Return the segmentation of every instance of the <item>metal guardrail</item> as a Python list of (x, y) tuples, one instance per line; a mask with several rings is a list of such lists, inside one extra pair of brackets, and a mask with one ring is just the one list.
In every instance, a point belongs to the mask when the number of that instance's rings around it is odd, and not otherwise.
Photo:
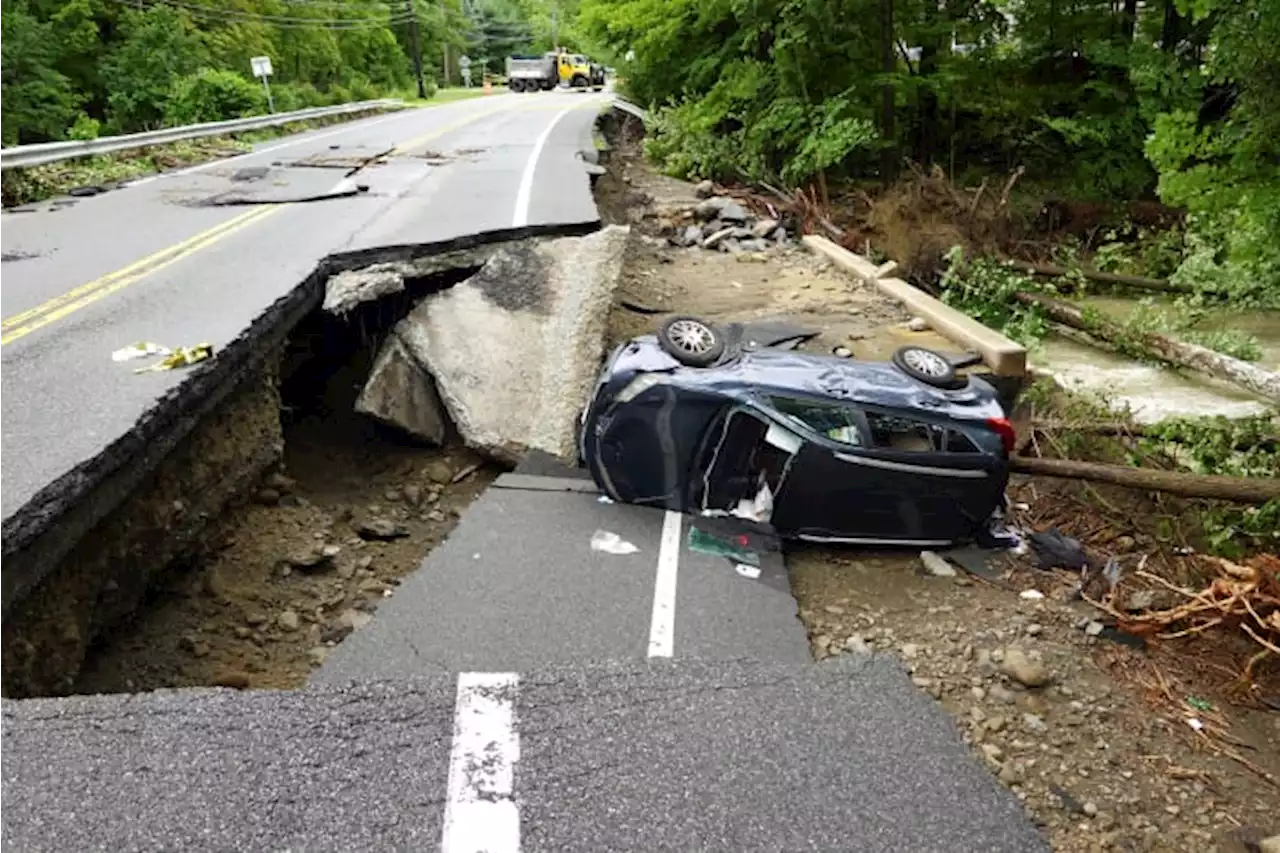
[(642, 108), (620, 98), (615, 98), (612, 105), (617, 109), (621, 110), (639, 119), (643, 122), (647, 122), (647, 112)]
[(399, 99), (380, 99), (326, 107), (317, 107), (282, 113), (191, 125), (133, 134), (95, 139), (44, 143), (0, 149), (0, 170), (35, 166), (65, 160), (210, 136), (220, 135), (282, 125), (304, 120), (400, 107), (404, 103)]

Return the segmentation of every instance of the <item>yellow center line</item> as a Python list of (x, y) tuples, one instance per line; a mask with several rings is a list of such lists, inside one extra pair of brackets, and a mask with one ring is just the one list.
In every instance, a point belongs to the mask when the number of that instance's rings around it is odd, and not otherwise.
[[(6, 345), (163, 269), (282, 209), (287, 205), (283, 203), (257, 207), (198, 234), (149, 255), (120, 269), (72, 289), (41, 304), (0, 320), (0, 346)], [(563, 108), (557, 104), (504, 104), (480, 113), (471, 115), (395, 146), (393, 154), (402, 155), (416, 147), (472, 123), (502, 112), (523, 112)]]

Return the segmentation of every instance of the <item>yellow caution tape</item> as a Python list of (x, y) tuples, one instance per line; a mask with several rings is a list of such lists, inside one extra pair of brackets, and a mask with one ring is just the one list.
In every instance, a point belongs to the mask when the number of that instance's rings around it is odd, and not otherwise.
[(213, 353), (213, 346), (208, 343), (203, 343), (190, 347), (180, 347), (176, 348), (158, 362), (147, 367), (135, 369), (133, 373), (140, 373), (175, 369), (192, 365), (210, 358)]

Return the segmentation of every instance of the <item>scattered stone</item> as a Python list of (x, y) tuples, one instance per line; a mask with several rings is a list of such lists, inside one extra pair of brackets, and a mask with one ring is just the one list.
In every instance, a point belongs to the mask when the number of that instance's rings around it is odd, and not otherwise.
[(734, 227), (725, 227), (713, 233), (702, 241), (702, 248), (707, 249), (715, 248), (733, 235)]
[(824, 611), (829, 614), (836, 615), (842, 615), (846, 612), (844, 608), (838, 605), (824, 605)]
[(394, 487), (387, 489), (384, 493), (384, 499), (392, 503), (399, 502), (403, 497), (402, 491)]
[(932, 551), (923, 551), (920, 555), (921, 562), (926, 570), (931, 574), (938, 577), (945, 577), (949, 578), (957, 575), (956, 571), (945, 558)]
[(243, 671), (235, 670), (221, 670), (214, 674), (213, 684), (216, 686), (240, 690), (248, 689), (251, 685), (251, 680), (249, 675)]
[(430, 462), (424, 469), (425, 476), (434, 483), (442, 485), (446, 485), (450, 483), (454, 475), (453, 467), (447, 459), (437, 459)]
[(286, 567), (308, 573), (316, 573), (326, 570), (331, 567), (334, 557), (340, 548), (336, 546), (324, 546), (322, 547), (314, 547), (293, 553), (285, 557), (283, 561)]
[(284, 474), (279, 472), (273, 472), (266, 477), (263, 484), (265, 488), (272, 489), (281, 494), (291, 492), (296, 486), (296, 481)]
[(1019, 766), (1014, 761), (1008, 761), (1001, 767), (998, 778), (1001, 783), (1010, 786), (1021, 783), (1022, 779), (1022, 774)]
[(845, 644), (846, 650), (853, 653), (863, 655), (871, 655), (873, 650), (863, 637), (857, 635), (848, 637)]
[(1086, 801), (1082, 807), (1082, 812), (1086, 817), (1093, 818), (1097, 816), (1099, 810), (1097, 805), (1091, 801)]
[(251, 612), (246, 614), (245, 619), (246, 623), (250, 626), (255, 627), (261, 626), (267, 622), (268, 618), (266, 614), (259, 612)]
[(908, 643), (901, 646), (900, 651), (903, 657), (908, 660), (913, 660), (919, 656), (920, 648), (917, 644), (912, 643)]
[(920, 317), (914, 317), (906, 323), (906, 327), (909, 331), (916, 332), (923, 332), (929, 330), (930, 328), (928, 321)]
[(356, 531), (362, 539), (373, 541), (387, 541), (410, 536), (410, 531), (406, 525), (386, 518), (374, 518), (361, 523)]
[(308, 652), (308, 659), (312, 667), (319, 667), (324, 663), (329, 653), (330, 648), (322, 645), (311, 648)]
[(705, 200), (695, 207), (693, 212), (696, 219), (703, 222), (715, 220), (720, 218), (721, 209), (728, 200), (720, 197), (713, 197)]
[(999, 684), (993, 684), (988, 691), (988, 695), (995, 701), (1002, 704), (1013, 705), (1016, 700), (1015, 694), (1007, 688)]
[(415, 484), (410, 484), (403, 487), (402, 492), (405, 502), (411, 506), (416, 507), (420, 505), (422, 501), (422, 492), (421, 487)]
[(1042, 687), (1052, 682), (1052, 676), (1046, 667), (1041, 663), (1033, 659), (1017, 648), (1009, 648), (1005, 652), (1000, 665), (1000, 671), (1013, 680), (1027, 687)]
[(1022, 715), (1023, 725), (1028, 731), (1036, 733), (1043, 733), (1048, 731), (1048, 725), (1041, 717), (1033, 713), (1027, 712)]
[(280, 613), (277, 618), (277, 623), (283, 630), (291, 632), (299, 629), (301, 624), (300, 616), (295, 610), (285, 610)]
[(744, 207), (735, 201), (725, 199), (726, 203), (720, 208), (719, 214), (719, 218), (726, 222), (737, 224), (742, 224), (748, 221), (750, 215)]
[(841, 358), (851, 358), (853, 353), (848, 347), (837, 345), (832, 351), (834, 356)]
[(694, 193), (697, 198), (706, 199), (714, 195), (714, 183), (708, 179), (699, 182), (694, 188)]
[(354, 608), (348, 608), (341, 613), (334, 622), (339, 626), (345, 628), (349, 631), (353, 631), (358, 630), (366, 626), (373, 619), (372, 615), (364, 611)]
[(985, 743), (980, 747), (985, 757), (994, 763), (999, 763), (1003, 757), (1003, 751), (998, 745), (990, 743)]
[(1084, 631), (1087, 636), (1094, 637), (1098, 636), (1101, 634), (1105, 627), (1102, 623), (1095, 620), (1091, 620), (1084, 626)]

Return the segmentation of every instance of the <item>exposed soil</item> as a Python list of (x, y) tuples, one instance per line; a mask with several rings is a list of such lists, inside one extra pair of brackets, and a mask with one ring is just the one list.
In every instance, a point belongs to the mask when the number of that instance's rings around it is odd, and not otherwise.
[[(1085, 602), (1072, 600), (1072, 575), (1034, 570), (1025, 558), (1011, 559), (995, 582), (931, 576), (914, 552), (842, 550), (812, 547), (788, 553), (793, 586), (818, 659), (834, 654), (888, 653), (900, 656), (917, 684), (951, 713), (980, 760), (1025, 803), (1030, 816), (1059, 851), (1246, 851), (1249, 842), (1280, 831), (1275, 805), (1280, 797), (1280, 715), (1257, 698), (1280, 695), (1280, 682), (1270, 681), (1248, 698), (1232, 691), (1234, 651), (1218, 642), (1210, 651), (1173, 640), (1138, 650), (1090, 635), (1083, 627), (1102, 615)], [(793, 246), (749, 256), (670, 246), (666, 237), (680, 211), (697, 204), (693, 186), (652, 174), (640, 161), (634, 138), (614, 133), (609, 173), (597, 186), (603, 212), (638, 231), (627, 258), (609, 333), (612, 343), (653, 329), (667, 313), (696, 314), (722, 321), (782, 315), (823, 330), (805, 349), (823, 353), (843, 344), (860, 358), (882, 358), (906, 341), (955, 350), (931, 332), (910, 332), (900, 307)], [(1014, 484), (1010, 496), (1035, 503), (1040, 511), (1023, 520), (1033, 525), (1049, 516), (1093, 550), (1124, 551), (1130, 564), (1146, 554), (1173, 566), (1173, 550), (1151, 532), (1171, 511), (1124, 500), (1125, 490), (1040, 482)], [(1047, 682), (1028, 688), (1020, 652)], [(1045, 594), (1037, 601), (1019, 597), (1028, 588)], [(1192, 729), (1191, 718), (1205, 723), (1204, 734)]]

